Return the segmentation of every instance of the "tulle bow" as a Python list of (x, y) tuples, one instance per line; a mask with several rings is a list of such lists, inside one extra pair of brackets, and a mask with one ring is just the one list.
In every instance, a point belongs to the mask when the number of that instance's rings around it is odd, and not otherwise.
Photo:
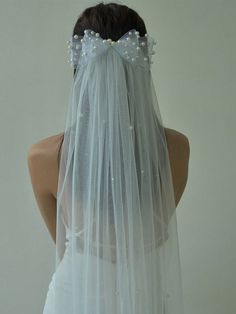
[(143, 37), (139, 36), (139, 32), (133, 29), (124, 34), (121, 38), (116, 41), (111, 40), (110, 38), (106, 39), (101, 38), (99, 33), (95, 33), (92, 29), (86, 29), (84, 32), (84, 36), (79, 36), (75, 34), (68, 42), (68, 51), (70, 55), (70, 59), (68, 60), (73, 68), (87, 64), (87, 62), (96, 56), (100, 55), (109, 49), (114, 49), (121, 57), (130, 62), (134, 64), (149, 68), (153, 62), (151, 59), (152, 55), (155, 54), (153, 47), (156, 43), (156, 42), (150, 35), (146, 34)]

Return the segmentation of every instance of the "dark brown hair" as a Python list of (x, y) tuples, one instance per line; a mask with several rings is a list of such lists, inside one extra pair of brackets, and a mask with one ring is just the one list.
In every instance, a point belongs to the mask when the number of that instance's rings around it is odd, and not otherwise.
[[(72, 36), (76, 34), (80, 36), (84, 35), (84, 29), (90, 29), (100, 34), (103, 39), (107, 39), (109, 38), (116, 41), (124, 34), (130, 30), (135, 29), (139, 32), (140, 36), (144, 36), (147, 32), (145, 24), (143, 20), (136, 11), (124, 5), (112, 2), (105, 4), (101, 2), (96, 5), (86, 8), (81, 14), (76, 22), (74, 27)], [(75, 74), (75, 68), (74, 71)]]

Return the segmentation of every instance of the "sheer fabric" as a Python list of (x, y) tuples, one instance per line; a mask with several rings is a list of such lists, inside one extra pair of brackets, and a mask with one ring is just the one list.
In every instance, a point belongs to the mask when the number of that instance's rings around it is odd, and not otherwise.
[(57, 203), (56, 255), (55, 271), (50, 285), (43, 314), (183, 314), (183, 304), (181, 274), (174, 193), (165, 133), (152, 78), (151, 69), (154, 40), (151, 36), (140, 37), (137, 31), (133, 29), (122, 36), (119, 41), (115, 42), (105, 40), (91, 30), (86, 31), (84, 37), (78, 36), (73, 37), (70, 42), (71, 61), (76, 70), (71, 89), (63, 143), (61, 149)]

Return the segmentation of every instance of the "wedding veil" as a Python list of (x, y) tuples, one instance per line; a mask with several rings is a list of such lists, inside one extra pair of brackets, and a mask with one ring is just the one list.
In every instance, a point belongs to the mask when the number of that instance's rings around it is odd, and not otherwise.
[[(68, 286), (63, 288), (71, 291), (71, 314), (183, 314), (181, 271), (179, 254), (174, 193), (165, 134), (151, 73), (152, 56), (154, 51), (155, 40), (147, 34), (141, 38), (138, 31), (132, 29), (116, 41), (101, 38), (99, 33), (86, 29), (83, 36), (74, 35), (69, 42), (70, 62), (76, 70), (74, 76), (70, 93), (68, 110), (61, 153), (57, 198), (56, 255), (56, 270), (60, 267), (66, 249), (69, 253), (70, 261), (66, 275)], [(54, 314), (60, 313), (57, 307), (59, 296), (55, 287)], [(55, 276), (56, 288), (60, 285)]]

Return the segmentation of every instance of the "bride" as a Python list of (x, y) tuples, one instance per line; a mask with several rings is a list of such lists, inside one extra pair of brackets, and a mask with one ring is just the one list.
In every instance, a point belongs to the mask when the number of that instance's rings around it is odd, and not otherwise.
[(69, 44), (70, 62), (73, 69), (73, 79), (69, 102), (65, 130), (60, 133), (41, 140), (31, 146), (28, 152), (28, 165), (33, 189), (38, 206), (50, 234), (55, 244), (55, 269), (49, 285), (43, 312), (45, 314), (110, 314), (114, 313), (118, 314), (180, 314), (184, 313), (176, 215), (176, 208), (183, 194), (187, 181), (190, 150), (188, 138), (183, 133), (163, 126), (162, 120), (151, 75), (152, 58), (155, 41), (147, 32), (144, 21), (137, 12), (127, 6), (114, 3), (101, 3), (84, 10), (75, 24)]

